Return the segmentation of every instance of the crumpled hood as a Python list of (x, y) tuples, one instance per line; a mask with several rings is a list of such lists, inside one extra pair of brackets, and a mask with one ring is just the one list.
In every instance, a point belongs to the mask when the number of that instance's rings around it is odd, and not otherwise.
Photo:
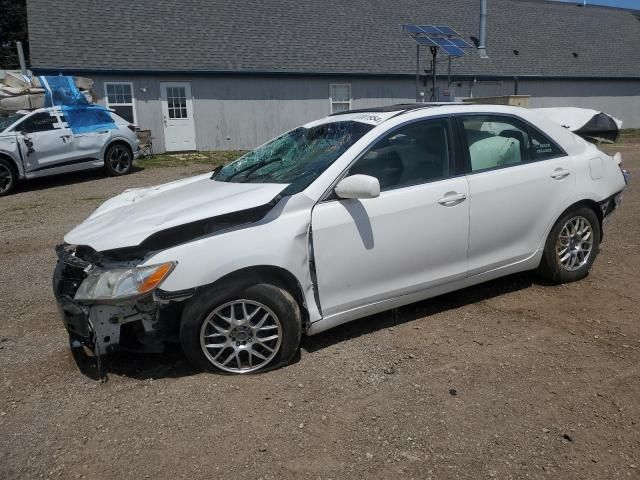
[(263, 205), (270, 201), (286, 188), (285, 184), (230, 183), (211, 180), (209, 173), (153, 187), (130, 189), (102, 204), (93, 214), (67, 234), (64, 239), (67, 244), (86, 245), (98, 251), (135, 246), (154, 233), (183, 224)]

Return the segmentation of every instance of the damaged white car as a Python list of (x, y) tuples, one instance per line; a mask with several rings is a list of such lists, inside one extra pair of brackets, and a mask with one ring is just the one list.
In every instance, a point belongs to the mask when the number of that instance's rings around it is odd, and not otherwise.
[(626, 182), (619, 156), (611, 157), (573, 133), (533, 111), (514, 107), (479, 105), (420, 105), (343, 112), (292, 130), (212, 174), (198, 176), (151, 188), (129, 190), (105, 203), (65, 237), (65, 244), (56, 248), (59, 258), (52, 284), (73, 346), (84, 345), (100, 356), (113, 349), (160, 351), (164, 342), (179, 341), (187, 358), (200, 369), (237, 373), (263, 371), (289, 363), (298, 350), (302, 334), (313, 335), (346, 322), (516, 272), (535, 269), (554, 282), (571, 282), (586, 277), (599, 251), (604, 221), (619, 205)]
[(57, 106), (29, 111), (20, 111), (6, 117), (0, 117), (0, 196), (11, 193), (20, 179), (30, 179), (88, 169), (104, 167), (108, 174), (114, 176), (127, 174), (131, 169), (133, 161), (139, 154), (139, 141), (135, 132), (135, 127), (114, 113), (108, 113), (113, 121), (111, 125), (107, 125), (94, 131), (74, 132), (67, 123), (64, 112)]

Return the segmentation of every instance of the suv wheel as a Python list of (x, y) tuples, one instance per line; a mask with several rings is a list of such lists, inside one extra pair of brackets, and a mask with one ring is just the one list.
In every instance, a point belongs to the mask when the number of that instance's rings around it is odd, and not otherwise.
[(110, 176), (118, 176), (128, 174), (132, 168), (133, 156), (130, 148), (120, 143), (116, 143), (108, 147), (105, 153), (105, 167)]
[(232, 373), (239, 374), (270, 370), (289, 363), (298, 350), (301, 336), (301, 318), (299, 306), (293, 297), (285, 290), (274, 285), (262, 283), (244, 288), (227, 288), (216, 291), (205, 291), (192, 299), (183, 312), (180, 333), (180, 340), (185, 355), (194, 366), (207, 371)]
[(552, 229), (546, 242), (542, 260), (538, 271), (545, 277), (556, 283), (566, 283), (576, 281), (586, 277), (599, 251), (600, 239), (600, 225), (599, 220), (593, 210), (587, 207), (579, 207), (564, 214), (556, 223)]
[(11, 162), (5, 159), (0, 158), (0, 196), (8, 195), (14, 189), (18, 179), (17, 171)]

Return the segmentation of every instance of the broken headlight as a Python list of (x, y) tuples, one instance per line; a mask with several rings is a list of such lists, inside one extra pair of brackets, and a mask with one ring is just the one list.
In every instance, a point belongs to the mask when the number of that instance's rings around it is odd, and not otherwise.
[(107, 300), (122, 299), (142, 295), (153, 291), (171, 272), (175, 267), (175, 263), (170, 262), (158, 265), (122, 269), (104, 270), (97, 269), (89, 273), (80, 286), (75, 295), (75, 300)]

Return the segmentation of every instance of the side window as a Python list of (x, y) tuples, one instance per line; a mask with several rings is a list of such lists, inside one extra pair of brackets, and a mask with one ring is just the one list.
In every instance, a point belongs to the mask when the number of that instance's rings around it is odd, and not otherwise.
[(523, 163), (529, 160), (529, 136), (526, 124), (510, 117), (483, 115), (461, 117), (468, 145), (472, 172)]
[[(114, 110), (114, 112), (132, 124), (136, 124), (136, 113), (134, 103), (135, 100), (133, 86), (132, 82), (105, 82), (105, 96), (107, 108)], [(184, 108), (184, 113), (178, 108), (174, 111), (171, 107), (173, 107), (171, 98), (169, 99), (170, 115), (176, 114), (170, 118), (186, 118), (186, 104)], [(178, 105), (176, 102), (176, 108)]]
[(330, 84), (330, 94), (331, 114), (336, 113), (351, 110), (351, 84)]
[(393, 131), (380, 140), (357, 161), (350, 169), (349, 175), (360, 174), (369, 175), (375, 177), (379, 180), (382, 191), (423, 183), (447, 177), (449, 173), (450, 144), (448, 122), (445, 118), (412, 123)]
[(31, 116), (14, 128), (18, 131), (23, 131), (27, 133), (33, 133), (54, 130), (58, 124), (58, 120), (56, 116), (53, 116), (46, 112), (42, 112)]
[(551, 158), (556, 158), (564, 155), (564, 152), (553, 142), (547, 137), (538, 131), (530, 127), (529, 131), (531, 143), (530, 154), (532, 161), (543, 160)]

